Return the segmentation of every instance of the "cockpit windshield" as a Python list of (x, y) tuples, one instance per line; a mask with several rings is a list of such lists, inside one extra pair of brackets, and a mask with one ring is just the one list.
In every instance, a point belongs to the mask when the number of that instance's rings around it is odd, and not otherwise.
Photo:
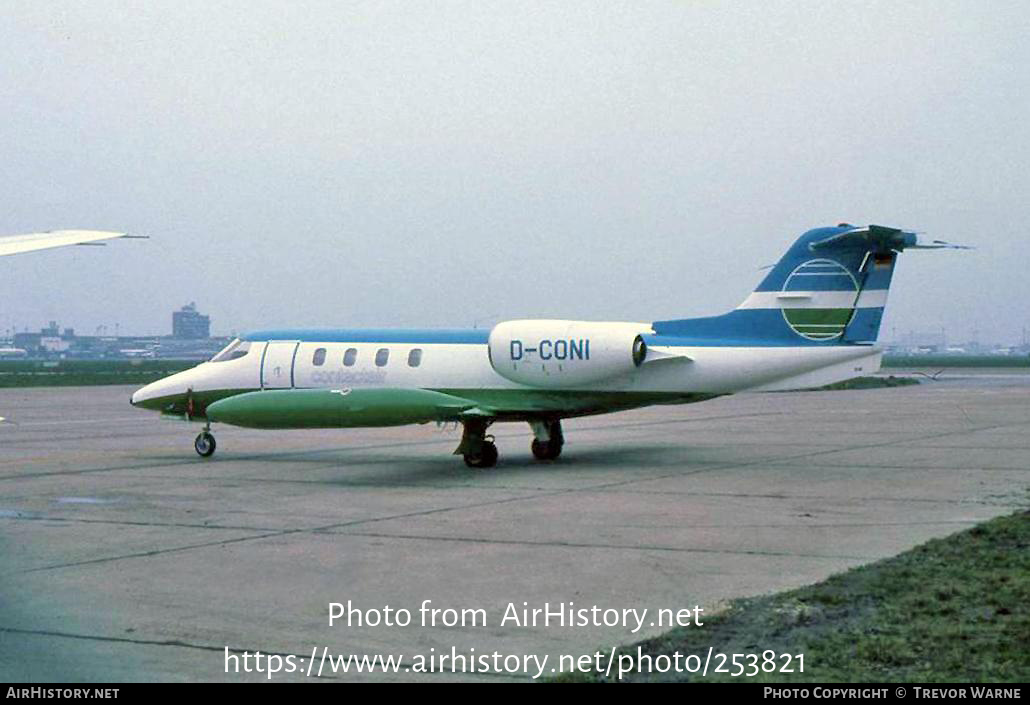
[(251, 341), (242, 341), (237, 338), (232, 341), (229, 345), (211, 359), (210, 362), (221, 362), (241, 358), (249, 353), (251, 346)]

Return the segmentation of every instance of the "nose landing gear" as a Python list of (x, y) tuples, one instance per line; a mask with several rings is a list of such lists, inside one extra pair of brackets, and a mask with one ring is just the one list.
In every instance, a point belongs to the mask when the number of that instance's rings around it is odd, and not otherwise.
[(215, 438), (210, 431), (210, 427), (206, 426), (205, 428), (195, 439), (194, 447), (198, 455), (202, 457), (209, 457), (216, 451), (216, 443)]

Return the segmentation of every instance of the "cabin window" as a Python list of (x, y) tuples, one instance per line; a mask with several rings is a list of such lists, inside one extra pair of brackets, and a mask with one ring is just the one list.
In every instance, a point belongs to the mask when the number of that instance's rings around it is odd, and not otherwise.
[(422, 349), (417, 348), (410, 351), (408, 357), (408, 363), (409, 367), (417, 367), (420, 365), (422, 358)]
[(377, 367), (381, 367), (385, 366), (388, 362), (389, 356), (389, 349), (385, 348), (380, 348), (377, 352), (375, 358), (375, 363)]
[(248, 354), (251, 348), (251, 342), (235, 339), (230, 344), (211, 359), (210, 362), (221, 362), (240, 358)]
[(326, 359), (326, 348), (319, 348), (314, 351), (313, 355), (312, 362), (314, 366), (322, 366)]
[(345, 352), (343, 358), (343, 362), (344, 366), (352, 366), (355, 364), (358, 352), (356, 348), (348, 348)]

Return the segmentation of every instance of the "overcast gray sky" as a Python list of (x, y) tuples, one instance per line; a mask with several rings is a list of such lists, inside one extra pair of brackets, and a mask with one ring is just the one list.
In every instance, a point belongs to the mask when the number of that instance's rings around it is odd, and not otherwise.
[(902, 257), (881, 336), (947, 328), (950, 339), (1017, 340), (1029, 321), (1030, 3), (1017, 2), (368, 2), (248, 2), (5, 2), (0, 10), (0, 233), (71, 227), (129, 230), (153, 239), (23, 255), (0, 260), (0, 328), (36, 329), (52, 318), (85, 334), (102, 324), (125, 333), (169, 333), (171, 310), (194, 299), (219, 334), (267, 326), (462, 326), (524, 316), (644, 320), (718, 313), (739, 303), (801, 231), (840, 221), (894, 225), (977, 246), (973, 252), (915, 252)]

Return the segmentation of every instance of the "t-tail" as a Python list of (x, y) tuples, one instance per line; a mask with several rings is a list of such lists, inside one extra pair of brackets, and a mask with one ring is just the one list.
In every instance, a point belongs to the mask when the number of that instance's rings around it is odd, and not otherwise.
[(738, 308), (722, 316), (654, 322), (654, 331), (659, 335), (729, 345), (851, 345), (876, 343), (898, 254), (905, 249), (966, 248), (935, 240), (929, 242), (913, 232), (877, 225), (861, 226), (841, 225), (810, 230), (801, 236)]

